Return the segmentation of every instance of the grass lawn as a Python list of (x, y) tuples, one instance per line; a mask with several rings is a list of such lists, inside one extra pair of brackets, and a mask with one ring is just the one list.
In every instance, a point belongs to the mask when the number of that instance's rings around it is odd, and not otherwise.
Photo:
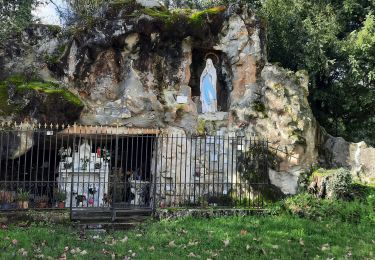
[(187, 218), (178, 220), (147, 223), (135, 230), (110, 233), (83, 233), (68, 227), (51, 225), (32, 225), (24, 228), (14, 226), (4, 227), (0, 231), (0, 259), (29, 258), (57, 258), (65, 255), (67, 259), (75, 258), (80, 259), (115, 259), (185, 259), (190, 258), (213, 259), (355, 259), (375, 259), (375, 225), (368, 223), (353, 224), (331, 221), (314, 221), (287, 215), (269, 216), (233, 217), (210, 219), (197, 219)]

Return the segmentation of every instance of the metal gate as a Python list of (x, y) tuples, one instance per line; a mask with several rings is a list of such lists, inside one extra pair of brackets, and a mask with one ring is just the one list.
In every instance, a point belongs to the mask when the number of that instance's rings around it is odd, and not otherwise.
[[(188, 136), (183, 133), (162, 133), (158, 130), (150, 129), (131, 129), (123, 127), (44, 125), (17, 125), (3, 124), (0, 133), (0, 210), (27, 208), (69, 208), (73, 218), (75, 213), (82, 212), (86, 214), (101, 213), (115, 219), (119, 211), (138, 211), (150, 212), (156, 208), (175, 207), (233, 206), (262, 207), (264, 202), (262, 192), (269, 184), (268, 174), (269, 154), (268, 142), (244, 136)], [(21, 206), (21, 200), (28, 202)]]

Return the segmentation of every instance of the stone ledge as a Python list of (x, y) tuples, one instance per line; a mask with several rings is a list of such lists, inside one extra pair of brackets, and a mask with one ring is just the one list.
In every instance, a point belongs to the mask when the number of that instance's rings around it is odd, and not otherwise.
[(55, 209), (51, 210), (45, 209), (39, 210), (24, 210), (0, 211), (0, 224), (7, 224), (25, 222), (49, 222), (59, 224), (70, 222), (70, 214), (69, 210), (65, 209)]
[(205, 208), (198, 209), (169, 208), (165, 209), (157, 209), (154, 214), (153, 217), (159, 220), (168, 219), (173, 219), (189, 217), (200, 218), (211, 218), (231, 216), (240, 216), (259, 215), (268, 214), (268, 210), (264, 209), (244, 209), (222, 208), (213, 208), (203, 209)]
[(212, 113), (200, 114), (199, 113), (198, 118), (207, 121), (226, 121), (228, 118), (228, 112), (214, 112), (216, 113)]

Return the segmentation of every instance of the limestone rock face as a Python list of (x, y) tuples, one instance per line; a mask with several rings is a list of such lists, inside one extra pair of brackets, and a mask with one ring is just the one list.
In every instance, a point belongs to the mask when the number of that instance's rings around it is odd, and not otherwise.
[(367, 144), (363, 142), (357, 143), (351, 143), (346, 141), (340, 137), (334, 137), (327, 134), (323, 143), (323, 147), (321, 153), (321, 158), (323, 162), (327, 165), (335, 168), (342, 167), (350, 169), (353, 176), (356, 179), (366, 183), (375, 183), (375, 148), (367, 146)]
[[(85, 108), (77, 110), (65, 107), (61, 112), (73, 117), (78, 123), (94, 125), (122, 125), (130, 127), (161, 128), (185, 135), (245, 135), (269, 140), (269, 152), (274, 161), (268, 181), (287, 194), (297, 193), (299, 175), (318, 161), (317, 125), (308, 103), (308, 79), (304, 72), (294, 73), (267, 62), (265, 29), (264, 22), (246, 6), (233, 5), (214, 14), (204, 15), (193, 21), (190, 15), (172, 15), (159, 6), (159, 1), (137, 1), (137, 5), (109, 5), (104, 12), (104, 19), (94, 21), (90, 28), (78, 24), (64, 32), (42, 25), (33, 26), (21, 35), (0, 46), (0, 81), (14, 74), (29, 74), (45, 81), (58, 82), (60, 86), (78, 96)], [(375, 172), (372, 162), (373, 149), (363, 144), (359, 146), (329, 137), (325, 145), (328, 165), (340, 165)], [(207, 58), (211, 58), (217, 70), (218, 113), (202, 115), (200, 101), (200, 76)], [(62, 115), (55, 117), (49, 115), (36, 118), (48, 122), (62, 119)], [(14, 117), (21, 120), (26, 117)], [(346, 149), (348, 153), (339, 153)], [(74, 120), (65, 116), (68, 121)]]

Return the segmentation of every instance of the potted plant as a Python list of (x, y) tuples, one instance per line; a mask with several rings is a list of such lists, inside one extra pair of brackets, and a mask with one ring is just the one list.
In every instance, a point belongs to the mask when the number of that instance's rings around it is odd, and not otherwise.
[(65, 208), (66, 193), (61, 191), (57, 191), (55, 194), (55, 199), (57, 202), (57, 207), (60, 208)]
[(13, 193), (9, 191), (5, 191), (4, 190), (0, 191), (0, 203), (1, 207), (0, 208), (4, 210), (7, 210), (11, 208), (11, 204), (13, 203), (14, 199)]
[(41, 196), (36, 196), (34, 200), (35, 203), (37, 208), (47, 208), (48, 205), (49, 197), (45, 195)]
[(29, 196), (29, 192), (23, 189), (18, 189), (17, 193), (17, 197), (18, 207), (21, 209), (28, 209)]

